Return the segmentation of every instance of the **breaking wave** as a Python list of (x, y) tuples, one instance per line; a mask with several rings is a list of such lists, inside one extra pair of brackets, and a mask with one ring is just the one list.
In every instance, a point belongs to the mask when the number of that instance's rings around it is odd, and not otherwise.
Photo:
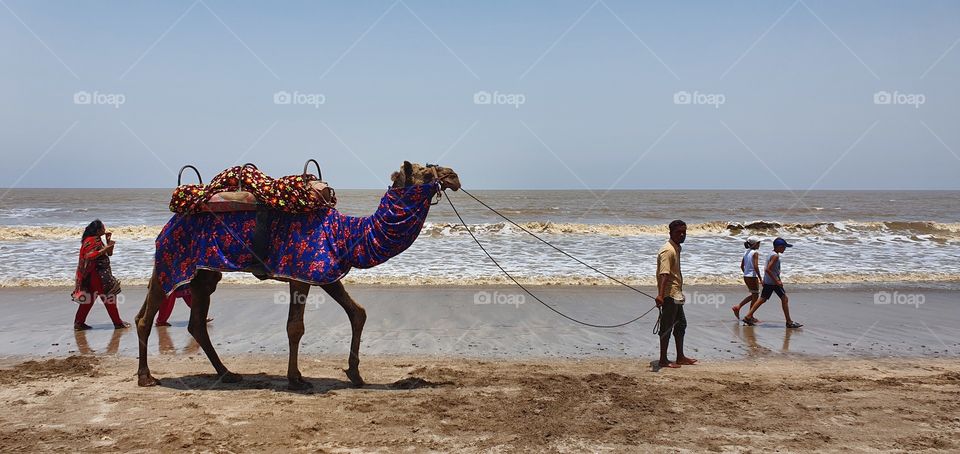
[[(75, 239), (79, 244), (84, 228), (57, 226), (0, 226), (0, 241), (35, 240), (56, 240)], [(162, 226), (131, 225), (133, 226), (111, 226), (107, 229), (112, 232), (114, 240), (154, 240), (160, 233)]]
[[(960, 223), (943, 223), (928, 221), (904, 221), (876, 222), (846, 221), (807, 223), (793, 223), (758, 220), (749, 222), (714, 221), (688, 225), (688, 234), (692, 236), (716, 236), (756, 234), (780, 234), (803, 235), (829, 234), (858, 236), (865, 234), (896, 234), (920, 236), (926, 235), (945, 240), (960, 239)], [(556, 235), (599, 235), (619, 237), (636, 236), (665, 235), (668, 229), (666, 225), (642, 224), (598, 224), (543, 222), (536, 221), (519, 223), (523, 228), (532, 232)], [(80, 239), (82, 228), (57, 226), (0, 226), (0, 241), (51, 240)], [(115, 240), (155, 240), (163, 227), (159, 225), (131, 225), (110, 227)], [(466, 230), (462, 225), (454, 223), (428, 223), (424, 225), (421, 235), (436, 237), (466, 234)], [(508, 223), (471, 224), (472, 231), (481, 235), (502, 234), (523, 234), (520, 229)]]
[[(753, 233), (766, 234), (790, 233), (799, 235), (806, 234), (841, 234), (848, 233), (852, 235), (873, 233), (880, 234), (932, 235), (947, 239), (960, 239), (960, 223), (943, 223), (923, 221), (911, 222), (902, 221), (890, 222), (853, 222), (785, 223), (773, 221), (758, 220), (746, 223), (722, 221), (714, 221), (688, 225), (688, 235), (737, 235)], [(572, 234), (590, 234), (612, 236), (634, 236), (665, 235), (668, 230), (667, 225), (633, 224), (595, 224), (536, 222), (518, 223), (523, 228), (534, 233), (543, 233), (559, 235)], [(431, 236), (466, 234), (466, 230), (461, 224), (445, 223), (427, 223), (422, 233)], [(522, 233), (516, 226), (507, 223), (471, 224), (471, 228), (475, 233), (486, 234), (499, 234)]]

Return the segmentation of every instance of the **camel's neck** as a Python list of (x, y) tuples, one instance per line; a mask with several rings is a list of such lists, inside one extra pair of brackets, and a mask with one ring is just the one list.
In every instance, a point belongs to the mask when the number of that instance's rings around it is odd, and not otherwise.
[(371, 216), (357, 219), (357, 229), (354, 233), (352, 253), (352, 265), (359, 268), (367, 268), (378, 265), (406, 250), (417, 238), (428, 215), (431, 199), (439, 189), (435, 183), (388, 190), (382, 199), (376, 212)]

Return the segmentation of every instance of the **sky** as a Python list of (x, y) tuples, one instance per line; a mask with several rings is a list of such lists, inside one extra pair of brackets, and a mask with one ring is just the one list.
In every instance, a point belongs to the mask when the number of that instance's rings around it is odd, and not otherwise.
[(404, 160), (445, 165), (457, 171), (465, 188), (482, 189), (910, 189), (960, 189), (960, 89), (960, 1), (844, 1), (642, 2), (618, 0), (438, 2), (403, 0), (356, 2), (240, 2), (205, 0), (149, 2), (0, 0), (0, 187), (174, 187), (180, 166), (193, 163), (208, 179), (227, 166), (251, 162), (275, 176), (299, 173), (306, 159), (318, 159), (328, 182), (336, 188), (381, 188)]

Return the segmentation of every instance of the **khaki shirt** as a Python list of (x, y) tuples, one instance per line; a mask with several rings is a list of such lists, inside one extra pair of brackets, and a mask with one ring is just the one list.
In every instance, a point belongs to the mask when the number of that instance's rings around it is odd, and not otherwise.
[(656, 278), (658, 283), (660, 275), (665, 274), (669, 275), (664, 296), (673, 298), (677, 304), (683, 304), (684, 300), (684, 296), (682, 292), (683, 280), (680, 264), (680, 247), (671, 240), (670, 240), (661, 247), (658, 253)]

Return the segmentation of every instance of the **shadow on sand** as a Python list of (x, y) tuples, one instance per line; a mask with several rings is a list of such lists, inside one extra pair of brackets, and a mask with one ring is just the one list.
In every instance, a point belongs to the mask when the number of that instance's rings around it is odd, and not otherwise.
[(436, 383), (418, 377), (408, 377), (389, 384), (374, 384), (368, 383), (358, 389), (350, 381), (331, 378), (310, 378), (304, 377), (304, 380), (311, 384), (312, 388), (304, 390), (293, 390), (288, 387), (288, 381), (286, 376), (265, 374), (261, 373), (243, 375), (243, 381), (236, 383), (224, 383), (214, 374), (197, 374), (178, 377), (162, 377), (159, 386), (180, 391), (233, 391), (263, 389), (294, 394), (325, 394), (332, 391), (347, 389), (356, 389), (390, 391), (397, 391), (439, 387), (453, 385), (452, 381)]

